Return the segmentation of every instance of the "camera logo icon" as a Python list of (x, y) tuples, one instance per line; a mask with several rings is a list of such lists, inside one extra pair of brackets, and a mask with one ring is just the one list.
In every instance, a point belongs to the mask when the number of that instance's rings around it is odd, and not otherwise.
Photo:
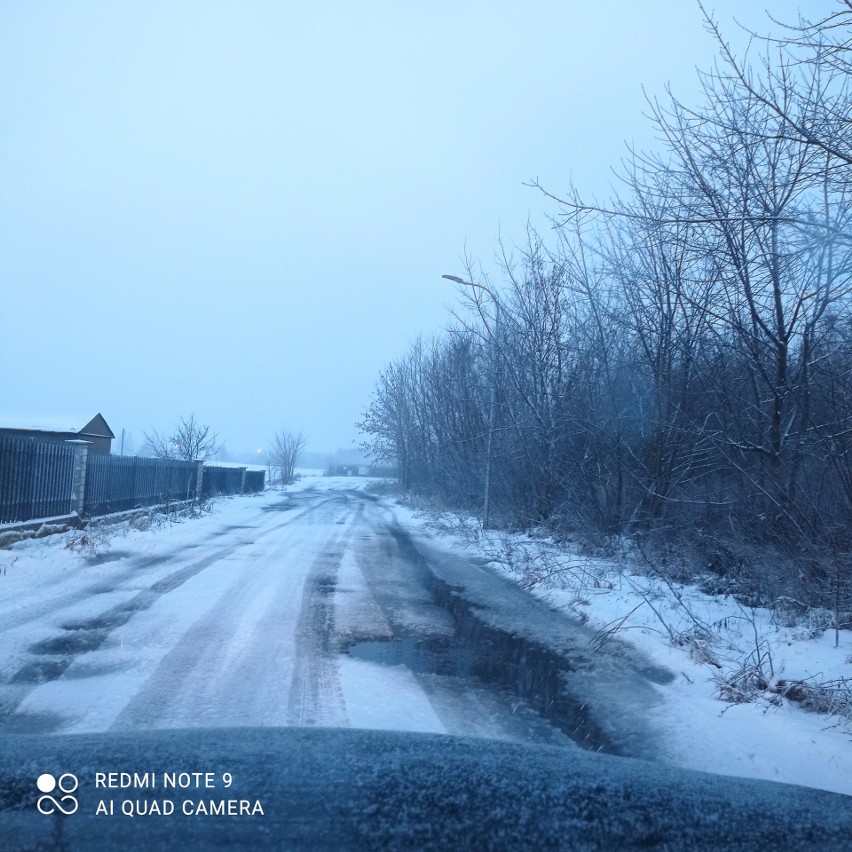
[[(40, 813), (47, 815), (52, 814), (58, 811), (66, 815), (70, 815), (76, 812), (78, 805), (76, 797), (72, 795), (78, 788), (78, 780), (76, 776), (70, 773), (65, 773), (56, 778), (52, 774), (46, 773), (39, 776), (36, 782), (37, 789), (45, 795), (40, 796), (37, 802), (37, 808)], [(54, 791), (61, 794), (58, 799), (53, 795)]]

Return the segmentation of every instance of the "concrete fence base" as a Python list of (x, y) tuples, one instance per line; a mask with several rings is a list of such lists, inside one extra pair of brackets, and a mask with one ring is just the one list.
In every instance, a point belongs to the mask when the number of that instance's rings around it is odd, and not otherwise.
[(12, 544), (32, 538), (40, 538), (55, 534), (66, 532), (72, 529), (83, 530), (93, 522), (110, 525), (142, 517), (151, 513), (166, 514), (176, 510), (185, 509), (198, 504), (194, 499), (135, 509), (104, 515), (82, 518), (75, 512), (65, 515), (0, 525), (0, 550), (8, 548)]

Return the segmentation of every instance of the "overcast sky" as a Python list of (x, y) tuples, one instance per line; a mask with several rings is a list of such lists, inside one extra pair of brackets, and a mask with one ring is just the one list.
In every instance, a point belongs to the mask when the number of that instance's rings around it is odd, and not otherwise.
[[(415, 338), (442, 330), (455, 292), (442, 273), (460, 273), (465, 249), (499, 282), (493, 258), (498, 238), (521, 243), (527, 219), (540, 223), (555, 207), (525, 183), (534, 177), (558, 194), (572, 181), (586, 194), (604, 195), (627, 139), (643, 147), (653, 146), (642, 90), (661, 95), (667, 82), (687, 100), (696, 89), (694, 68), (710, 65), (717, 51), (692, 0), (595, 0), (279, 2), (161, 2), (0, 0), (0, 414), (20, 416), (102, 413), (117, 434), (124, 427), (140, 445), (145, 430), (164, 429), (191, 412), (218, 431), (232, 453), (265, 447), (271, 434), (284, 426), (306, 432), (311, 450), (349, 447), (380, 370)], [(734, 38), (734, 16), (765, 29), (767, 4), (782, 19), (794, 18), (799, 4), (782, 0), (707, 0)], [(802, 11), (816, 17), (830, 4), (813, 0)]]

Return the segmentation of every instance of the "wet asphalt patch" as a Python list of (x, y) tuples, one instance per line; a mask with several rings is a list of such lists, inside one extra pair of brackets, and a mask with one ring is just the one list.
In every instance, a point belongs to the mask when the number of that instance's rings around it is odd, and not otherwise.
[(570, 658), (528, 637), (516, 635), (487, 623), (482, 616), (482, 607), (464, 597), (464, 589), (439, 579), (407, 533), (399, 527), (392, 526), (388, 529), (396, 543), (400, 557), (404, 560), (416, 581), (428, 594), (435, 605), (450, 615), (454, 629), (453, 637), (439, 637), (410, 632), (393, 625), (394, 637), (389, 640), (364, 640), (351, 644), (345, 651), (352, 657), (373, 663), (405, 666), (415, 673), (441, 675), (474, 681), (520, 700), (584, 749), (619, 754), (627, 752), (595, 722), (584, 699), (570, 693), (566, 686), (566, 676), (574, 670)]

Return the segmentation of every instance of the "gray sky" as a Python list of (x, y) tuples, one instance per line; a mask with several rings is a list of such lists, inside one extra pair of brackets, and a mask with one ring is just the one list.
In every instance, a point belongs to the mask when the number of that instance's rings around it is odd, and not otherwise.
[[(522, 242), (527, 219), (539, 224), (555, 207), (523, 183), (535, 178), (558, 194), (573, 180), (584, 193), (604, 195), (626, 141), (652, 146), (641, 87), (660, 95), (667, 81), (686, 99), (696, 90), (694, 67), (708, 67), (717, 51), (691, 0), (594, 0), (327, 2), (163, 2), (0, 0), (0, 412), (12, 415), (103, 414), (116, 432), (127, 428), (139, 445), (144, 430), (164, 429), (191, 412), (218, 431), (232, 453), (265, 446), (271, 433), (284, 426), (306, 431), (310, 449), (350, 447), (380, 369), (418, 336), (443, 329), (455, 290), (440, 274), (459, 273), (465, 249), (499, 282), (493, 258), (499, 233), (507, 243)], [(766, 0), (707, 0), (735, 39), (733, 16), (764, 29)], [(772, 0), (773, 15), (793, 19), (799, 3)], [(802, 9), (817, 16), (828, 4), (810, 1)]]

